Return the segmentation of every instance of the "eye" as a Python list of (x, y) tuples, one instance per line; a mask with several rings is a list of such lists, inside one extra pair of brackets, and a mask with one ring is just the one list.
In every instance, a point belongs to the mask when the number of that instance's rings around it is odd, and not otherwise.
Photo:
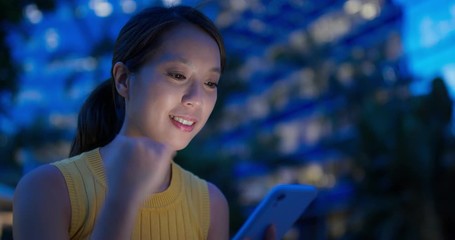
[(214, 89), (218, 87), (218, 83), (214, 82), (209, 82), (211, 81), (205, 83), (205, 85), (206, 85), (210, 88)]
[(168, 76), (174, 79), (179, 80), (185, 80), (186, 78), (186, 76), (180, 73), (174, 73), (171, 72), (167, 73)]

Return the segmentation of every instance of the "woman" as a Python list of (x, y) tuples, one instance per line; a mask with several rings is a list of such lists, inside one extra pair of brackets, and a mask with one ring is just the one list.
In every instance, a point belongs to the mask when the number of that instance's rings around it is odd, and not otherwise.
[(221, 36), (211, 21), (195, 9), (182, 6), (168, 8), (157, 7), (145, 9), (129, 20), (121, 30), (116, 42), (112, 63), (111, 79), (99, 86), (89, 97), (82, 108), (79, 116), (77, 134), (69, 158), (50, 165), (40, 167), (24, 177), (18, 185), (15, 193), (13, 233), (16, 240), (25, 239), (164, 239), (229, 239), (228, 205), (224, 196), (216, 186), (201, 179), (177, 165), (172, 159), (176, 151), (183, 149), (202, 128), (211, 114), (217, 98), (217, 86), (225, 61), (225, 51)]

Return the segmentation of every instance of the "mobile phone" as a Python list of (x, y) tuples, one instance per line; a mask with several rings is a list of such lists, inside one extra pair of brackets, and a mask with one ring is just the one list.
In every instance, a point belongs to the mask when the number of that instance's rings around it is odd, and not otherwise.
[(317, 194), (317, 190), (314, 186), (295, 184), (276, 185), (262, 200), (237, 233), (232, 240), (243, 240), (247, 238), (250, 240), (262, 240), (267, 227), (272, 224), (275, 225), (277, 239), (281, 239), (303, 213), (308, 206), (315, 198)]

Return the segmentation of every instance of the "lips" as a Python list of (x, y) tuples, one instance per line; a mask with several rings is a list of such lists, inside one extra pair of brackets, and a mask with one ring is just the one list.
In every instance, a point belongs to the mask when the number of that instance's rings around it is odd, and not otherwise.
[(171, 122), (179, 129), (186, 132), (191, 132), (194, 128), (196, 122), (197, 121), (192, 118), (179, 116), (170, 115)]

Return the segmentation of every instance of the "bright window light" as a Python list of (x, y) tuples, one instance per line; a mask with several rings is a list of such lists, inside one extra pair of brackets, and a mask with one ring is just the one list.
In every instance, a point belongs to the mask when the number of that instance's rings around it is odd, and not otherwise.
[(358, 13), (361, 9), (361, 5), (360, 1), (356, 0), (350, 0), (346, 2), (345, 1), (344, 8), (345, 12), (352, 15)]
[(371, 3), (365, 3), (362, 7), (361, 12), (360, 12), (363, 18), (368, 19), (366, 20), (371, 20), (377, 17), (379, 10), (378, 12), (378, 8), (375, 4)]
[(99, 17), (106, 17), (110, 15), (112, 13), (113, 9), (112, 4), (104, 0), (93, 0), (91, 1), (90, 2), (90, 8), (94, 10), (96, 16), (97, 15)]
[(121, 2), (121, 7), (124, 13), (132, 13), (136, 10), (137, 6), (136, 2), (133, 0), (124, 0), (122, 1)]
[(179, 0), (164, 0), (162, 1), (165, 6), (168, 7), (175, 6), (181, 4), (181, 1)]
[(35, 24), (41, 22), (43, 15), (42, 17), (42, 12), (39, 10), (35, 4), (30, 4), (26, 6), (24, 10), (26, 18), (32, 23)]

